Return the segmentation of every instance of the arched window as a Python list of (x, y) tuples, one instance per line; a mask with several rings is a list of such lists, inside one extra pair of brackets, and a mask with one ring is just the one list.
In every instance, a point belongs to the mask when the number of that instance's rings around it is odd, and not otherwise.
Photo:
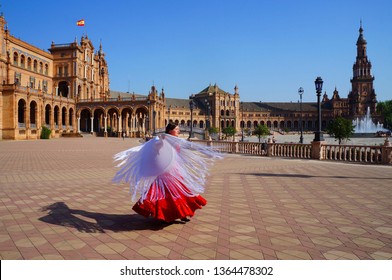
[(30, 70), (31, 70), (32, 66), (32, 59), (29, 57), (28, 56), (27, 63), (27, 69)]
[(267, 121), (267, 127), (270, 128), (271, 128), (271, 121)]
[(36, 72), (38, 71), (38, 64), (37, 60), (34, 60), (33, 63), (33, 71)]
[(73, 116), (74, 112), (73, 114), (73, 108), (70, 108), (69, 113), (69, 126), (73, 126)]
[(66, 124), (66, 117), (67, 117), (66, 115), (67, 111), (65, 107), (63, 107), (62, 110), (62, 126), (65, 126)]
[(20, 62), (21, 64), (19, 65), (23, 68), (25, 68), (25, 56), (23, 55), (21, 55)]
[(50, 119), (51, 111), (51, 107), (49, 104), (45, 106), (45, 122), (46, 126), (50, 127)]
[(25, 115), (26, 104), (25, 100), (21, 99), (18, 102), (18, 126), (21, 127), (25, 127), (25, 119), (26, 113)]
[(18, 59), (19, 57), (17, 52), (14, 52), (13, 59), (13, 64), (16, 66), (18, 66)]
[(59, 108), (60, 107), (56, 106), (54, 108), (54, 124), (56, 128), (58, 128), (58, 124), (59, 112)]
[(31, 127), (35, 128), (36, 126), (36, 111), (37, 105), (35, 101), (32, 101), (30, 104), (30, 127)]

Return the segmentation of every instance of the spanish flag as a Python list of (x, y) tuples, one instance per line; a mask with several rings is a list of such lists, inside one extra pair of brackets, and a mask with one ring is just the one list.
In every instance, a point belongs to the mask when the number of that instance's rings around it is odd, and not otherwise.
[(77, 26), (84, 26), (85, 24), (85, 23), (84, 19), (80, 19), (82, 20), (78, 20), (76, 23)]

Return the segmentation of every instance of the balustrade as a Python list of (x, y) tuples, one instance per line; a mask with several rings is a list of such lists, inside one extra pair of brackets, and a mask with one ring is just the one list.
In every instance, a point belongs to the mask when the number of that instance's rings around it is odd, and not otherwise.
[[(275, 157), (282, 157), (306, 159), (312, 159), (312, 144), (284, 143), (262, 143), (222, 141), (217, 141), (193, 139), (190, 141), (213, 147), (216, 150), (225, 153), (233, 153)], [(316, 159), (325, 160), (366, 163), (373, 164), (392, 164), (392, 146), (390, 146), (388, 141), (382, 146), (339, 145), (320, 143), (321, 157)]]

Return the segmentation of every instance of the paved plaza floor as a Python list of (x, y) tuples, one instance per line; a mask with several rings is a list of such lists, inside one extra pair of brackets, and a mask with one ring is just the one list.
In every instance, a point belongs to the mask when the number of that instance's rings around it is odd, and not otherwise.
[(88, 136), (83, 138), (24, 141), (0, 141), (0, 259), (6, 260), (33, 259), (65, 259), (90, 260), (111, 259), (115, 260), (134, 259), (204, 260), (213, 259), (221, 260), (232, 259), (276, 260), (372, 259), (392, 260), (392, 166), (351, 164), (309, 160), (271, 158), (228, 154), (211, 168), (204, 195), (208, 202), (204, 209), (198, 210), (190, 222), (176, 222), (166, 226), (153, 219), (147, 219), (133, 212), (131, 199), (127, 185), (117, 185), (110, 182), (116, 170), (112, 157), (117, 152), (139, 144), (136, 139), (98, 138)]

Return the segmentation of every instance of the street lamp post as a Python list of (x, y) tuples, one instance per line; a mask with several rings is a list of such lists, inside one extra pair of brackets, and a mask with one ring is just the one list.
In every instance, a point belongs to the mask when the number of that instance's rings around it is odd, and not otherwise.
[(303, 144), (303, 128), (302, 111), (302, 96), (304, 92), (303, 88), (301, 86), (298, 91), (298, 92), (300, 96), (300, 143)]
[(205, 99), (205, 105), (206, 113), (205, 111), (206, 121), (206, 131), (208, 131), (209, 127), (209, 110), (210, 108), (209, 103), (207, 99)]
[(151, 122), (150, 113), (150, 100), (147, 101), (148, 109), (148, 113), (146, 117), (146, 121), (147, 125), (146, 130), (147, 131), (143, 132), (149, 135), (150, 129), (150, 120)]
[(194, 103), (192, 99), (189, 102), (189, 106), (191, 115), (191, 119), (190, 128), (189, 136), (188, 140), (189, 139), (193, 138), (193, 115)]
[(315, 142), (324, 141), (323, 135), (321, 131), (321, 106), (320, 99), (322, 90), (323, 82), (323, 81), (321, 77), (317, 77), (315, 81), (315, 85), (317, 96), (317, 106), (318, 118), (318, 125), (316, 133), (315, 131), (315, 136), (314, 140)]
[(154, 109), (153, 114), (153, 134), (155, 137), (156, 133), (156, 129), (155, 131), (156, 123), (156, 113), (157, 113)]
[(171, 104), (168, 109), (168, 120), (167, 124), (171, 123), (170, 122), (170, 118), (171, 108)]
[(243, 102), (241, 102), (242, 119), (241, 124), (241, 130), (242, 128), (241, 133), (242, 131), (241, 138), (241, 142), (245, 141), (244, 140), (244, 126), (243, 111)]

